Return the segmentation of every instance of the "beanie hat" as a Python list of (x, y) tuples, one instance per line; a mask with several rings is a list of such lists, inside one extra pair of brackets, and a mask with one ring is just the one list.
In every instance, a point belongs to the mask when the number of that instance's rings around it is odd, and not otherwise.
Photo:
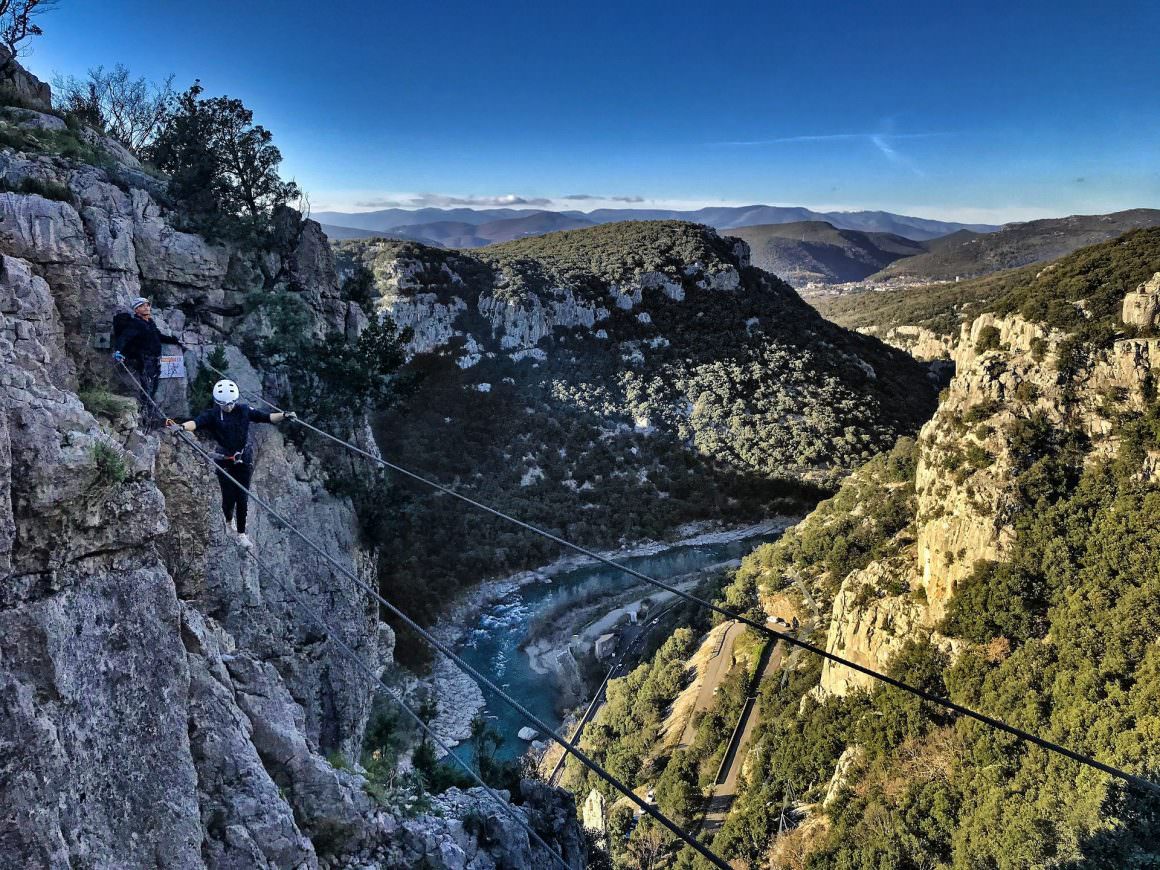
[(129, 306), (132, 311), (136, 311), (137, 308), (144, 304), (148, 304), (149, 300), (144, 297), (136, 297), (131, 301)]

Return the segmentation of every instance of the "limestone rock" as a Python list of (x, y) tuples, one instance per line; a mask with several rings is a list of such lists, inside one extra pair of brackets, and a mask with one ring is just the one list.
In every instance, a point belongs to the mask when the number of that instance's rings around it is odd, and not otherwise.
[[(943, 618), (959, 583), (973, 572), (980, 561), (1003, 561), (1014, 540), (1017, 498), (1013, 483), (1020, 460), (1011, 433), (1012, 424), (1034, 413), (1043, 414), (1050, 425), (1080, 428), (1092, 442), (1092, 457), (1111, 457), (1119, 445), (1106, 413), (1144, 413), (1147, 389), (1160, 370), (1160, 339), (1121, 339), (1108, 350), (1094, 350), (1083, 376), (1070, 383), (1054, 364), (1065, 335), (1019, 317), (985, 314), (963, 327), (954, 349), (955, 374), (934, 417), (922, 427), (918, 439), (916, 540), (898, 556), (874, 563), (844, 579), (832, 606), (826, 649), (878, 670), (883, 670), (908, 638), (930, 633)], [(820, 699), (870, 685), (869, 678), (827, 662), (816, 694)], [(1002, 350), (980, 353), (975, 349), (981, 332), (990, 327), (997, 329)], [(880, 594), (892, 581), (901, 581), (924, 596)], [(1139, 470), (1142, 477), (1157, 475), (1158, 462), (1149, 454)]]
[(41, 112), (47, 113), (52, 111), (50, 86), (23, 68), (15, 59), (11, 50), (4, 46), (0, 46), (0, 91), (6, 95), (8, 102)]
[(1134, 292), (1129, 292), (1125, 297), (1122, 310), (1122, 319), (1125, 324), (1148, 328), (1160, 325), (1160, 271), (1147, 282), (1140, 284)]
[(133, 238), (137, 264), (142, 280), (179, 285), (186, 288), (215, 288), (220, 286), (225, 276), (230, 257), (224, 247), (211, 245), (199, 236), (175, 230), (162, 219), (160, 208), (145, 191), (133, 190), (132, 197), (134, 232)]
[[(908, 570), (902, 560), (875, 562), (862, 571), (855, 571), (846, 577), (834, 600), (826, 646), (827, 652), (880, 671), (924, 623), (926, 614), (923, 605), (911, 595), (880, 595), (880, 590), (888, 588), (899, 572)], [(823, 665), (819, 697), (831, 695), (843, 696), (855, 689), (868, 689), (877, 684), (872, 677), (826, 660)]]
[(202, 826), (196, 788), (198, 779), (189, 751), (187, 697), (190, 676), (177, 630), (179, 611), (171, 582), (162, 567), (136, 556), (92, 555), (56, 572), (38, 599), (0, 609), (4, 649), (0, 661), (0, 853), (9, 867), (108, 865), (112, 859), (123, 866), (201, 867)]
[(605, 831), (606, 817), (606, 802), (604, 797), (597, 789), (591, 789), (584, 803), (582, 813), (582, 821), (585, 829), (603, 835)]
[(843, 752), (836, 763), (834, 772), (828, 785), (822, 804), (826, 808), (838, 797), (849, 778), (851, 773), (864, 759), (865, 753), (861, 746), (853, 745), (847, 747)]

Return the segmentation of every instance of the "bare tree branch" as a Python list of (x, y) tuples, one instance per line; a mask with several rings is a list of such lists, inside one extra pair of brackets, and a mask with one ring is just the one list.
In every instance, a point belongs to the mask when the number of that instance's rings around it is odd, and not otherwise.
[(14, 58), (21, 52), (21, 44), (28, 38), (41, 35), (44, 30), (33, 20), (58, 5), (59, 0), (0, 0), (0, 40), (11, 52)]
[(55, 107), (61, 111), (73, 114), (88, 125), (101, 130), (136, 154), (140, 154), (156, 135), (175, 98), (172, 75), (163, 84), (149, 84), (144, 77), (134, 79), (127, 68), (118, 63), (110, 72), (101, 66), (90, 69), (86, 79), (81, 80), (71, 76), (55, 78), (53, 83)]

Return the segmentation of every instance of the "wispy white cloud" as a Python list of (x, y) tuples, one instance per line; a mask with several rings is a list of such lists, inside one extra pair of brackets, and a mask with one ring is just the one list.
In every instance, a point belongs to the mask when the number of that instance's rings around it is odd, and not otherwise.
[[(548, 205), (532, 207), (563, 211), (580, 207), (586, 211), (601, 208), (633, 207), (690, 211), (706, 207), (751, 206), (757, 204), (806, 207), (819, 212), (845, 212), (869, 209), (940, 220), (994, 224), (1050, 217), (1060, 217), (1080, 210), (1027, 205), (1016, 202), (998, 203), (993, 207), (981, 207), (963, 204), (948, 203), (935, 205), (928, 201), (918, 202), (844, 200), (819, 198), (788, 201), (756, 195), (739, 199), (713, 198), (673, 198), (614, 195), (589, 199), (576, 199), (586, 193), (547, 198), (522, 196), (523, 199), (546, 199)], [(419, 195), (368, 190), (358, 191), (320, 191), (314, 198), (314, 212), (351, 213), (389, 207), (383, 203), (405, 203), (404, 208), (421, 207), (412, 204)], [(450, 200), (463, 201), (471, 197), (447, 195)], [(1111, 211), (1113, 203), (1106, 208), (1093, 208), (1088, 211)]]
[(743, 205), (747, 202), (718, 199), (689, 199), (652, 198), (635, 194), (610, 194), (576, 193), (548, 197), (513, 194), (491, 196), (467, 194), (396, 192), (363, 189), (342, 191), (317, 191), (313, 198), (313, 210), (320, 212), (336, 212), (349, 213), (394, 208), (411, 210), (428, 207), (443, 208), (467, 207), (479, 209), (514, 207), (564, 211), (580, 208), (586, 210), (638, 206), (648, 208), (691, 210), (712, 205)]
[[(901, 152), (895, 143), (901, 141), (942, 137), (954, 135), (948, 132), (913, 132), (907, 133), (885, 132), (850, 132), (843, 133), (795, 135), (758, 140), (738, 140), (707, 143), (716, 146), (742, 147), (767, 146), (835, 142), (864, 142), (870, 144), (888, 161), (921, 177), (926, 177), (926, 173), (912, 160)], [(886, 119), (882, 124), (888, 131), (894, 127), (893, 119)]]
[(730, 140), (705, 143), (712, 146), (747, 147), (816, 142), (865, 141), (873, 142), (877, 139), (890, 140), (918, 139), (950, 136), (955, 134), (944, 132), (889, 133), (854, 132), (850, 133), (842, 133), (807, 135), (797, 135), (755, 140)]
[(637, 204), (645, 202), (644, 197), (639, 196), (617, 195), (607, 196), (591, 194), (570, 194), (560, 198), (566, 201), (598, 201)]
[(894, 164), (905, 168), (921, 177), (926, 177), (926, 173), (921, 170), (913, 161), (899, 152), (890, 142), (888, 136), (877, 134), (870, 137), (870, 140), (873, 144), (887, 160)]
[(491, 196), (479, 196), (469, 195), (463, 196), (429, 193), (418, 193), (398, 196), (383, 197), (355, 202), (355, 207), (369, 209), (394, 208), (417, 208), (432, 207), (443, 208), (458, 207), (489, 208), (519, 206), (542, 207), (553, 204), (551, 199), (510, 194)]

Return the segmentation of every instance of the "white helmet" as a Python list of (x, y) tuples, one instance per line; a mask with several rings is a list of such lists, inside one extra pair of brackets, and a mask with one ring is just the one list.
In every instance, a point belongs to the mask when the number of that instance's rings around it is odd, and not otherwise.
[(215, 403), (220, 406), (231, 406), (237, 402), (240, 396), (240, 392), (238, 387), (234, 381), (224, 379), (217, 382), (214, 387), (212, 392)]

